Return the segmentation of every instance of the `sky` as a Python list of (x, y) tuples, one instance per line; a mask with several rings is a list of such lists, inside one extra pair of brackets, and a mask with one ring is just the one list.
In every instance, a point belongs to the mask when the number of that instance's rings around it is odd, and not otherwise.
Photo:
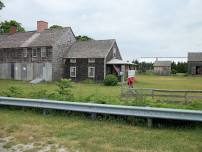
[(63, 26), (71, 26), (75, 35), (86, 35), (95, 39), (116, 39), (117, 43), (122, 55), (123, 59), (126, 60), (140, 59), (142, 57), (186, 57), (188, 52), (193, 52), (202, 51), (202, 0), (47, 0), (3, 0), (6, 7), (0, 11), (0, 19), (1, 21), (14, 19), (21, 23), (26, 30), (36, 30), (36, 20), (43, 20), (49, 22), (49, 26), (56, 24)]

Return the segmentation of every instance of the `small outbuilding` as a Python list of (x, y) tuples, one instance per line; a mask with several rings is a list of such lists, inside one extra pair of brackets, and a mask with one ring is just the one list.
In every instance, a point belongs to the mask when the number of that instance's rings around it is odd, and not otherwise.
[(189, 52), (188, 55), (188, 74), (195, 75), (202, 75), (202, 52)]
[(171, 73), (171, 63), (173, 62), (169, 61), (155, 61), (153, 66), (154, 68), (154, 73), (158, 75), (170, 75)]

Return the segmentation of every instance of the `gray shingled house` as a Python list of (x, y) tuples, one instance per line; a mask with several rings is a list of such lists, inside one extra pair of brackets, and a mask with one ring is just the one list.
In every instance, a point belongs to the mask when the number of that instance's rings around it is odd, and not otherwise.
[(120, 71), (128, 70), (128, 63), (123, 61), (117, 45), (115, 40), (93, 40), (82, 42), (76, 42), (75, 36), (70, 27), (61, 28), (57, 29), (48, 29), (48, 23), (43, 21), (37, 21), (37, 31), (21, 32), (16, 32), (16, 27), (12, 27), (10, 33), (4, 34), (0, 34), (0, 78), (3, 79), (30, 80), (41, 79), (47, 81), (56, 80), (60, 79), (64, 77), (73, 79), (74, 80), (84, 80), (89, 78), (96, 80), (103, 80), (106, 74), (114, 74), (118, 75)]
[(155, 61), (153, 66), (154, 68), (154, 73), (158, 75), (170, 75), (171, 73), (171, 61)]
[(112, 39), (113, 40), (93, 40), (74, 43), (66, 52), (67, 52), (65, 56), (63, 57), (67, 60), (65, 60), (66, 71), (65, 72), (67, 77), (78, 81), (88, 79), (93, 79), (99, 81), (99, 80), (103, 80), (107, 74), (114, 74), (118, 76), (119, 72), (122, 71), (127, 70), (129, 63), (122, 61), (122, 58), (118, 47), (116, 41)]
[(202, 75), (202, 52), (189, 52), (188, 55), (188, 73), (194, 75)]
[(61, 29), (48, 29), (48, 23), (43, 21), (37, 21), (37, 31), (21, 32), (16, 32), (16, 27), (12, 27), (11, 32), (6, 34), (0, 34), (0, 78), (22, 80), (31, 80), (41, 78), (47, 81), (60, 79), (63, 75), (63, 59), (64, 51), (72, 45), (76, 40), (74, 35), (70, 27), (66, 27)]

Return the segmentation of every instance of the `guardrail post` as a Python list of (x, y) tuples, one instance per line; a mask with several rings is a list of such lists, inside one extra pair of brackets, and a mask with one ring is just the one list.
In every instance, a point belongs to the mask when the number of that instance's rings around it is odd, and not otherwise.
[(152, 128), (153, 124), (153, 122), (152, 118), (147, 118), (148, 127), (151, 128)]
[(47, 109), (43, 109), (43, 115), (47, 115), (48, 114), (48, 110)]
[(91, 113), (91, 119), (96, 119), (96, 113)]
[(154, 90), (152, 90), (152, 99), (154, 99)]

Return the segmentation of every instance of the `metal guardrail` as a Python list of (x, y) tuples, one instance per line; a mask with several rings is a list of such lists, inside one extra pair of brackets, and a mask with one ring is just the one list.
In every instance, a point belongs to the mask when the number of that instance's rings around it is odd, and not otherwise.
[(56, 101), (51, 100), (35, 99), (17, 98), (5, 97), (0, 97), (0, 105), (14, 106), (27, 107), (41, 108), (48, 109), (55, 109), (60, 110), (71, 111), (84, 112), (94, 114), (98, 113), (103, 114), (109, 114), (127, 116), (135, 116), (148, 118), (148, 122), (152, 123), (151, 122), (152, 117), (153, 118), (168, 119), (180, 120), (197, 121), (202, 122), (202, 111), (194, 110), (183, 110), (179, 109), (161, 108), (143, 107), (129, 106), (113, 105), (101, 104), (87, 103)]

